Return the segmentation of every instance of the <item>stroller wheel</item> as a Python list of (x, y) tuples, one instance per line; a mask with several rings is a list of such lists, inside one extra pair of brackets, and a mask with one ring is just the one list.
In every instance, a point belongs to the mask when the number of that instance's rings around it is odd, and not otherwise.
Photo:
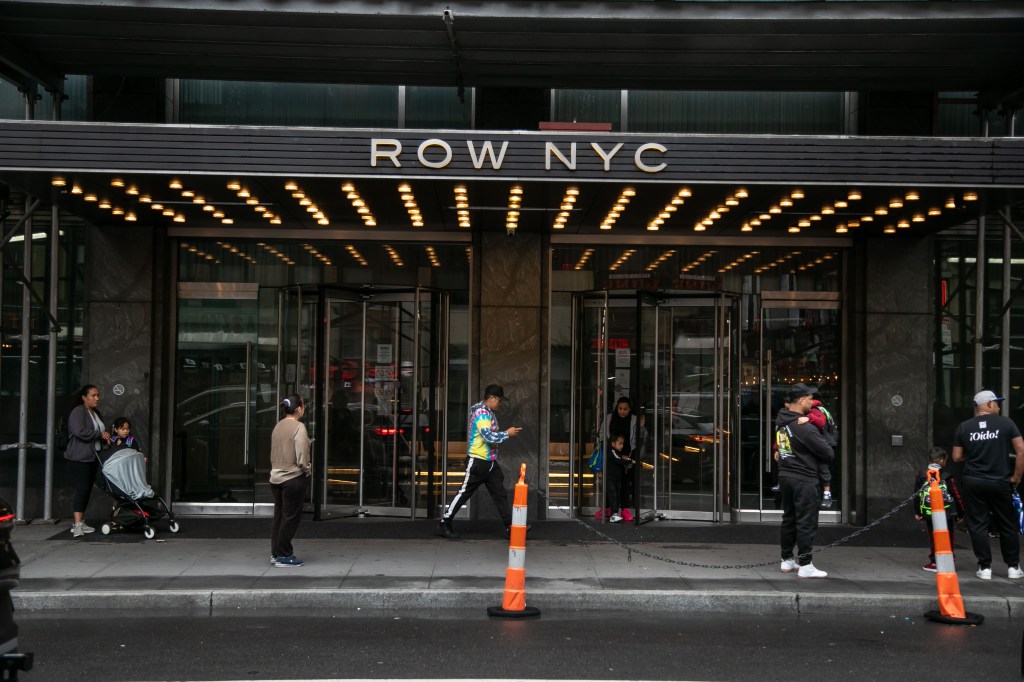
[(180, 530), (180, 526), (177, 521), (171, 520), (169, 523), (169, 529), (171, 533), (178, 533)]
[(102, 525), (100, 530), (103, 535), (108, 535), (111, 533), (112, 529), (110, 524), (106, 523)]
[(146, 539), (152, 539), (155, 537), (156, 533), (155, 529), (147, 525), (144, 530), (144, 535)]

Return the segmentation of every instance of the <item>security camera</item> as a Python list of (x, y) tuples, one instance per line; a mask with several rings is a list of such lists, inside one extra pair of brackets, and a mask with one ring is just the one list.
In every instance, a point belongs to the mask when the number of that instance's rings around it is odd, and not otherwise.
[(507, 227), (506, 230), (507, 237), (510, 238), (514, 237), (516, 233), (516, 229), (515, 228)]

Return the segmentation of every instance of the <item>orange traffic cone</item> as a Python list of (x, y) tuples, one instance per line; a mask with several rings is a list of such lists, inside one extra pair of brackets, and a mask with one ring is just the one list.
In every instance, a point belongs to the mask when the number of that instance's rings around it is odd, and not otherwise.
[(525, 605), (525, 565), (528, 501), (528, 487), (525, 481), (526, 464), (522, 463), (519, 479), (515, 487), (510, 538), (508, 566), (506, 572), (506, 583), (501, 607), (487, 607), (488, 615), (493, 617), (514, 618), (532, 617), (541, 615), (539, 609)]
[(945, 503), (940, 485), (940, 466), (932, 463), (927, 472), (929, 488), (931, 515), (939, 606), (939, 611), (927, 611), (924, 616), (933, 621), (951, 624), (982, 624), (984, 616), (965, 612), (955, 567), (945, 509)]

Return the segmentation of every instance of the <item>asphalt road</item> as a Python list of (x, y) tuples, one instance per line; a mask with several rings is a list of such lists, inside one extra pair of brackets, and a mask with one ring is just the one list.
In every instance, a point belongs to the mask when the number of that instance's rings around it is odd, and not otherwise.
[(978, 627), (944, 626), (913, 617), (738, 617), (734, 615), (650, 616), (640, 613), (543, 613), (539, 620), (521, 621), (490, 620), (484, 612), (409, 613), (360, 611), (329, 617), (304, 617), (292, 614), (231, 618), (72, 618), (56, 616), (20, 616), (22, 650), (35, 652), (36, 667), (20, 679), (53, 682), (68, 680), (287, 680), (375, 678), (396, 679), (717, 680), (967, 680), (1021, 680), (1022, 622), (1004, 619), (990, 620)]

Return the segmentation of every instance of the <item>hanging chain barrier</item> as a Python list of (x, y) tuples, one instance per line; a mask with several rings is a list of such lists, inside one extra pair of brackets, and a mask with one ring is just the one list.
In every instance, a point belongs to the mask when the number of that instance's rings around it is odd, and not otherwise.
[[(553, 506), (569, 519), (580, 525), (607, 542), (618, 546), (627, 552), (627, 561), (631, 563), (633, 553), (654, 560), (687, 567), (713, 569), (745, 569), (763, 567), (778, 564), (779, 559), (756, 563), (738, 564), (705, 564), (683, 561), (654, 554), (626, 544), (606, 534), (597, 528), (570, 514), (564, 507), (553, 504), (551, 499), (538, 487), (528, 481), (530, 489), (534, 491), (546, 501), (550, 510)], [(871, 523), (829, 544), (816, 549), (815, 552), (821, 552), (849, 541), (865, 533), (882, 523), (919, 497), (916, 492), (895, 507)], [(799, 555), (793, 558), (797, 560), (806, 555)]]

